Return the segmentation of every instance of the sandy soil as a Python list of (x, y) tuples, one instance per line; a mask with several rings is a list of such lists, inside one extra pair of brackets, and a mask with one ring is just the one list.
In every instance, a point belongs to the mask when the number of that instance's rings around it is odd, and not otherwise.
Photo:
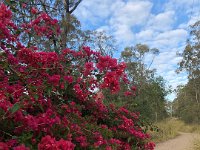
[(173, 139), (169, 140), (168, 141), (157, 144), (155, 150), (193, 150), (193, 142), (195, 138), (200, 138), (200, 135), (191, 133), (180, 133), (180, 135)]

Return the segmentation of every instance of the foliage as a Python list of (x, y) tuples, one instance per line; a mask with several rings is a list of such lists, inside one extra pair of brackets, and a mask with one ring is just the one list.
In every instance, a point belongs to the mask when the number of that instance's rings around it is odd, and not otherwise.
[(188, 83), (184, 86), (179, 88), (177, 91), (177, 97), (174, 102), (174, 106), (175, 115), (183, 120), (188, 123), (200, 123), (200, 21), (198, 21), (192, 25), (191, 28), (190, 38), (188, 39), (187, 44), (182, 54), (181, 53), (182, 59), (179, 64), (179, 69), (176, 71), (181, 71), (186, 70), (188, 74), (188, 79), (189, 79)]
[[(187, 123), (200, 123), (200, 105), (199, 92), (198, 92), (200, 89), (200, 78), (195, 78), (197, 79), (190, 79), (186, 86), (179, 87), (179, 89), (177, 91), (177, 98), (174, 100), (173, 105), (174, 115), (180, 118)], [(193, 85), (195, 84), (196, 86)]]
[[(95, 90), (109, 89), (112, 94), (117, 93), (120, 89), (120, 82), (125, 76), (124, 70), (126, 66), (125, 63), (119, 63), (114, 59), (109, 56), (102, 56), (100, 53), (92, 51), (89, 47), (84, 47), (79, 51), (74, 51), (67, 48), (58, 53), (52, 52), (45, 52), (37, 50), (37, 45), (28, 46), (21, 41), (21, 36), (29, 34), (29, 38), (33, 34), (46, 40), (53, 38), (60, 38), (60, 31), (58, 22), (47, 14), (43, 12), (39, 12), (34, 7), (30, 8), (31, 14), (35, 16), (34, 19), (22, 24), (15, 24), (12, 20), (12, 13), (5, 4), (0, 4), (0, 38), (1, 42), (0, 49), (0, 122), (0, 148), (6, 150), (11, 148), (17, 150), (40, 149), (38, 150), (61, 149), (65, 150), (74, 149), (104, 149), (108, 150), (115, 149), (153, 149), (155, 145), (149, 141), (150, 136), (146, 132), (148, 128), (140, 118), (139, 113), (130, 112), (124, 107), (116, 108), (112, 103), (108, 106), (104, 105), (104, 100), (96, 98)], [(126, 92), (133, 93), (134, 91), (129, 90)]]
[(177, 71), (179, 72), (183, 70), (186, 70), (188, 73), (188, 77), (191, 79), (199, 78), (200, 76), (200, 42), (200, 21), (198, 21), (192, 25), (191, 26), (190, 38), (188, 39), (187, 44), (182, 54), (179, 54), (182, 56), (182, 60), (179, 63), (179, 69)]
[(163, 78), (159, 77), (152, 80), (145, 84), (144, 85), (141, 89), (139, 94), (135, 97), (135, 101), (136, 105), (134, 109), (133, 110), (141, 112), (141, 114), (149, 120), (157, 122), (157, 121), (165, 119), (168, 115), (165, 106), (166, 108), (166, 101), (165, 97), (167, 94), (166, 88), (165, 87)]
[[(125, 61), (127, 65), (126, 72), (127, 73), (127, 77), (130, 81), (130, 82), (135, 84), (137, 88), (135, 92), (135, 96), (130, 97), (126, 97), (126, 101), (125, 101), (129, 109), (129, 110), (136, 111), (140, 112), (143, 117), (151, 121), (155, 121), (161, 120), (167, 117), (167, 113), (165, 108), (166, 102), (165, 96), (170, 92), (165, 86), (165, 82), (163, 78), (159, 76), (160, 77), (156, 77), (156, 73), (155, 70), (150, 70), (150, 65), (152, 64), (155, 57), (159, 52), (159, 50), (155, 48), (151, 49), (147, 45), (143, 44), (138, 44), (133, 47), (128, 47), (124, 49), (121, 54), (121, 60)], [(151, 63), (148, 67), (145, 65), (144, 60), (147, 54), (152, 54), (153, 56)], [(124, 96), (121, 96), (122, 101)]]

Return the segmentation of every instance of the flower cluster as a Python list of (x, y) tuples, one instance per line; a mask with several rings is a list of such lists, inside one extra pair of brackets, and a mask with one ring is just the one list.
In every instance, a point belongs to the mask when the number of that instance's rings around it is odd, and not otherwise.
[[(120, 149), (124, 149), (128, 150), (134, 148), (152, 150), (155, 145), (147, 140), (151, 137), (145, 132), (145, 127), (141, 125), (139, 113), (130, 112), (126, 108), (122, 107), (118, 109), (113, 105), (105, 105), (103, 92), (96, 92), (97, 90), (101, 91), (107, 89), (114, 93), (120, 91), (120, 82), (124, 80), (125, 84), (129, 84), (128, 80), (124, 72), (126, 65), (108, 56), (103, 56), (87, 47), (83, 47), (81, 51), (74, 51), (69, 49), (65, 49), (59, 54), (52, 52), (40, 52), (36, 50), (37, 48), (23, 46), (14, 30), (24, 30), (28, 33), (32, 30), (40, 36), (52, 37), (51, 35), (60, 33), (57, 22), (42, 12), (37, 11), (35, 8), (31, 9), (32, 15), (37, 15), (36, 19), (27, 24), (18, 25), (18, 28), (12, 21), (12, 13), (5, 4), (0, 4), (0, 39), (3, 41), (9, 41), (12, 47), (1, 43), (0, 66), (0, 149), (29, 150), (29, 149), (50, 150), (96, 149), (104, 149), (109, 150)], [(137, 88), (133, 86), (125, 95), (132, 95)]]
[[(0, 5), (0, 40), (3, 41), (7, 42), (8, 43), (12, 42), (16, 40), (16, 36), (13, 34), (12, 33), (12, 29), (16, 29), (15, 30), (17, 29), (16, 25), (12, 22), (11, 17), (12, 19), (12, 13), (5, 5), (1, 4)], [(0, 46), (4, 46), (6, 45), (2, 45)]]
[[(31, 33), (32, 31), (38, 35), (39, 36), (44, 36), (48, 38), (49, 38), (53, 35), (57, 35), (61, 32), (59, 27), (58, 25), (58, 21), (56, 19), (52, 19), (48, 14), (44, 13), (39, 13), (41, 14), (37, 15), (36, 19), (34, 19), (34, 20), (27, 24), (22, 24), (22, 28), (24, 29), (26, 33)], [(38, 11), (34, 8), (31, 9), (32, 14), (36, 14), (37, 12)]]
[(38, 144), (38, 150), (70, 150), (74, 149), (75, 145), (70, 141), (68, 141), (61, 139), (58, 141), (54, 140), (56, 139), (51, 137), (51, 136), (48, 135), (44, 137), (40, 140), (42, 141)]

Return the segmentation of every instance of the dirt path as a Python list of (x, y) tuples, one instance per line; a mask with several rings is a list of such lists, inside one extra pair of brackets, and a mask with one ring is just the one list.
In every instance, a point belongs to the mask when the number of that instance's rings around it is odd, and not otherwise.
[(155, 150), (193, 150), (193, 142), (195, 138), (199, 138), (200, 136), (200, 135), (191, 133), (180, 133), (180, 135), (174, 139), (168, 140), (168, 141), (157, 144)]

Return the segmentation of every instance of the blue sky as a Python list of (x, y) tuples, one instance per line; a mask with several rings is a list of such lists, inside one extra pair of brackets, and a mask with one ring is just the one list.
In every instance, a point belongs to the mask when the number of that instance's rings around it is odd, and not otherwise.
[[(189, 34), (189, 25), (200, 19), (200, 0), (83, 0), (83, 1), (76, 10), (75, 14), (81, 22), (83, 29), (89, 29), (101, 31), (104, 30), (109, 34), (114, 36), (119, 46), (119, 51), (125, 46), (133, 46), (138, 43), (148, 44), (151, 48), (157, 48), (160, 50), (160, 54), (156, 57), (151, 67), (157, 69), (157, 74), (163, 76), (169, 85), (170, 85), (175, 89), (177, 85), (183, 84), (187, 83), (187, 77), (186, 73), (176, 74), (175, 71), (177, 67), (177, 63), (182, 59), (176, 55), (177, 52), (181, 52), (184, 48), (186, 40)], [(152, 58), (152, 56), (150, 55), (145, 58), (147, 65)], [(168, 100), (173, 100), (176, 94), (172, 94), (168, 96)], [(119, 57), (119, 52), (114, 55)]]

